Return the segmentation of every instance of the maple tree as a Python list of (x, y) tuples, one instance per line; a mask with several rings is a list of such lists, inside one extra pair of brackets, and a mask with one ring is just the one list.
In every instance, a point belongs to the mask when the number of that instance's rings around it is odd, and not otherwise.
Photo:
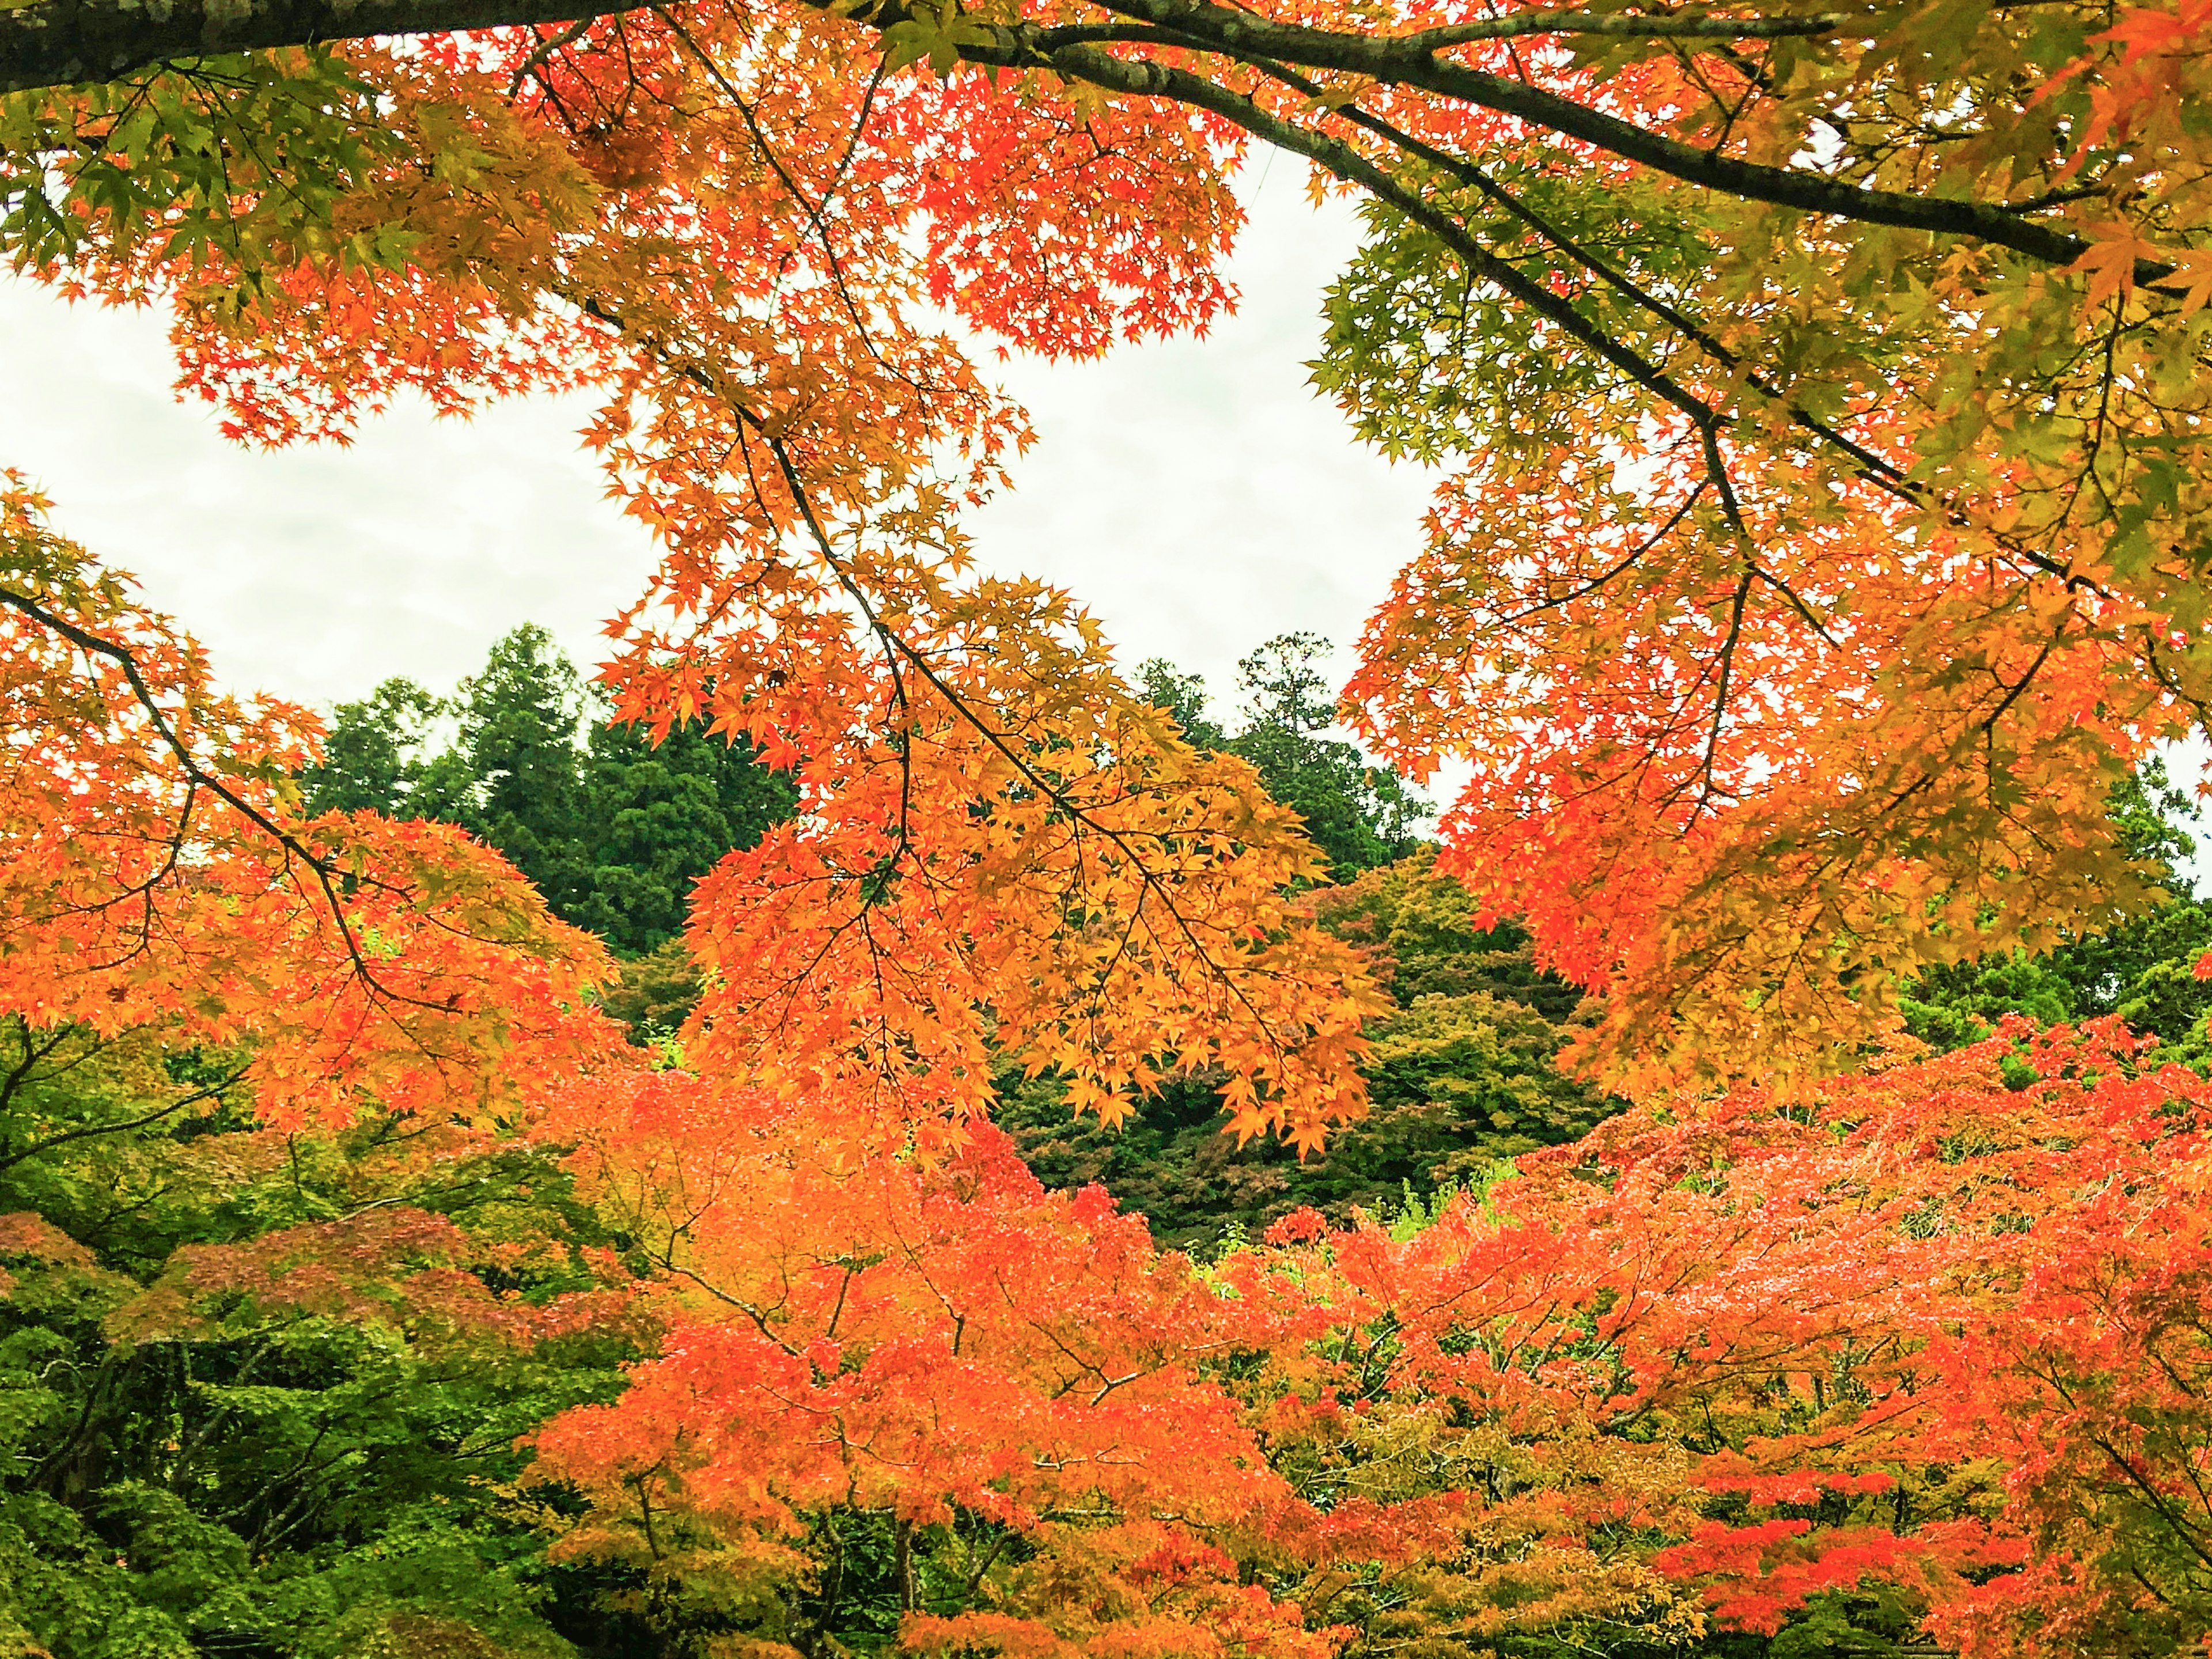
[[(742, 1355), (746, 1328), (685, 1315), (690, 1289), (744, 1297), (749, 1261), (793, 1268), (773, 1233), (778, 1169), (803, 1152), (795, 1227), (871, 1231), (942, 1182), (910, 1149), (930, 1122), (867, 1086), (802, 1098), (659, 1069), (586, 1004), (605, 955), (552, 917), (517, 871), (448, 827), (307, 809), (294, 780), (313, 741), (307, 716), (212, 691), (198, 650), (44, 526), (38, 500), (20, 489), (7, 503), (8, 818), (0, 1127), (0, 1367), (12, 1395), (0, 1505), (0, 1642), (25, 1655), (247, 1650), (567, 1652), (575, 1634), (690, 1644), (728, 1628), (746, 1554), (672, 1587), (651, 1562), (629, 1563), (595, 1509), (562, 1526), (560, 1481), (592, 1499), (627, 1442), (573, 1402), (612, 1394), (632, 1416), (653, 1411), (657, 1379), (693, 1352)], [(1042, 1204), (993, 1237), (933, 1239), (923, 1277), (956, 1269), (939, 1255), (1011, 1247), (1039, 1273), (1100, 1274), (1117, 1239), (1146, 1352), (1205, 1344), (1170, 1328), (1212, 1297), (1130, 1219), (1103, 1231), (1103, 1195)], [(1291, 1636), (1322, 1659), (1295, 1614), (1225, 1581), (1194, 1591), (1179, 1578), (1155, 1597)], [(951, 1403), (927, 1366), (890, 1395), (892, 1412)], [(974, 1454), (1003, 1467), (1010, 1425), (987, 1413), (972, 1425)], [(1143, 1421), (1158, 1390), (1133, 1388), (1100, 1420)], [(1225, 1400), (1218, 1432), (1231, 1461), (1258, 1462)], [(1152, 1433), (1180, 1457), (1190, 1424), (1181, 1412)], [(1152, 1546), (1105, 1561), (1144, 1582)], [(1186, 1476), (1194, 1503), (1222, 1470), (1200, 1462)], [(1204, 1397), (1171, 1359), (1158, 1388)], [(652, 1540), (656, 1491), (632, 1481)]]
[[(579, 1), (136, 7), (46, 0), (0, 11), (9, 257), (73, 291), (174, 301), (187, 380), (257, 441), (334, 434), (405, 386), (448, 410), (536, 386), (597, 386), (605, 410), (589, 432), (620, 492), (668, 544), (664, 572), (617, 635), (621, 711), (661, 729), (701, 714), (811, 777), (825, 804), (813, 850), (856, 900), (812, 936), (768, 899), (719, 948), (748, 958), (787, 935), (838, 954), (867, 934), (944, 968), (1057, 1064), (1085, 1048), (1004, 991), (1031, 967), (952, 966), (958, 923), (915, 902), (933, 858), (981, 868), (1016, 801), (1044, 801), (1022, 843), (1139, 920), (1128, 987), (1189, 946), (1211, 960), (1256, 918), (1212, 892), (1168, 927), (1139, 842), (1263, 814), (1227, 773), (1188, 778), (1063, 595), (968, 574), (958, 520), (1025, 431), (936, 318), (1047, 354), (1205, 325), (1229, 299), (1218, 267), (1239, 218), (1230, 182), (1249, 145), (1284, 149), (1369, 204), (1369, 242), (1334, 293), (1318, 380), (1382, 447), (1447, 467), (1428, 542), (1371, 626), (1351, 694), (1381, 755), (1418, 775), (1456, 755), (1475, 775), (1443, 826), (1449, 860), (1564, 974), (1607, 995), (1584, 1063), (1645, 1083), (1725, 1072), (1747, 1053), (1802, 1064), (1893, 1015), (1896, 982), (1944, 963), (2112, 924), (2155, 896), (2111, 839), (2106, 792), (2201, 707), (2196, 567), (2205, 273), (2192, 122), (2203, 17), (2193, 5), (1777, 6), (1714, 14), (1116, 2), (1095, 7), (712, 6), (602, 12)], [(1334, 1018), (1257, 994), (1273, 962), (1207, 994), (1267, 1033), (1231, 1044), (1261, 1124), (1310, 1138), (1349, 1106), (1318, 1081), (1340, 1056)], [(945, 1097), (981, 1095), (952, 1009), (916, 1000), (885, 1017)], [(1109, 1103), (1147, 1085), (1147, 1063), (1105, 1036), (1085, 1088)], [(998, 803), (963, 828), (951, 799)]]
[(613, 1391), (646, 1334), (592, 1218), (566, 1194), (556, 1158), (520, 1138), (553, 1084), (628, 1050), (584, 998), (606, 966), (596, 941), (553, 920), (526, 880), (489, 850), (447, 827), (304, 810), (292, 775), (313, 754), (317, 723), (303, 711), (216, 690), (199, 648), (46, 526), (41, 501), (11, 477), (0, 503), (0, 1653), (178, 1656), (216, 1650), (336, 1655), (471, 1632), (513, 1652), (561, 1652), (535, 1614), (546, 1587), (527, 1567), (536, 1515), (484, 1482), (522, 1462), (507, 1443), (554, 1408)]
[[(0, 240), (15, 267), (82, 297), (172, 306), (185, 383), (247, 442), (334, 439), (403, 392), (449, 412), (544, 388), (596, 392), (587, 440), (665, 559), (611, 634), (615, 712), (655, 738), (701, 724), (792, 778), (796, 813), (699, 883), (686, 937), (706, 988), (673, 1044), (634, 1049), (588, 1003), (608, 962), (494, 853), (453, 829), (303, 803), (314, 721), (216, 691), (190, 642), (47, 528), (27, 487), (0, 496), (0, 1017), (24, 1060), (0, 1107), (14, 1203), (1, 1224), (10, 1456), (64, 1425), (0, 1510), (1, 1642), (80, 1659), (118, 1630), (297, 1652), (635, 1646), (712, 1659), (890, 1646), (939, 1656), (1659, 1651), (1939, 1638), (1978, 1656), (2184, 1652), (2208, 1629), (2203, 1082), (2108, 1024), (1875, 1062), (1823, 1086), (1678, 1086), (1804, 1068), (1887, 1022), (1907, 981), (2116, 924), (2161, 890), (2107, 811), (2113, 787), (2203, 709), (2203, 6), (1952, 5), (1682, 12), (1188, 3), (871, 7), (35, 1), (0, 9)], [(1473, 895), (1457, 912), (1405, 872), (1306, 902), (1324, 859), (1244, 759), (1194, 744), (1065, 593), (974, 571), (961, 524), (1029, 434), (953, 329), (1051, 355), (1206, 325), (1224, 307), (1237, 166), (1256, 143), (1365, 200), (1368, 241), (1332, 295), (1318, 377), (1370, 442), (1446, 468), (1427, 543), (1370, 626), (1350, 695), (1375, 752), (1414, 775), (1471, 759), (1436, 866)], [(1362, 1079), (1483, 1024), (1417, 1004), (1390, 1039), (1370, 946), (1513, 916), (1540, 969), (1601, 993), (1579, 1060), (1639, 1092), (1636, 1109), (1389, 1219), (1295, 1212), (1211, 1264), (1163, 1252), (1101, 1192), (1048, 1193), (981, 1114), (1011, 1066), (1110, 1122), (1177, 1077), (1217, 1088), (1231, 1127), (1311, 1152), (1364, 1109)], [(77, 1195), (144, 1169), (218, 1195), (143, 1240)], [(408, 1458), (414, 1389), (449, 1389), (462, 1446), (498, 1435), (495, 1475)], [(477, 1182), (553, 1196), (491, 1214), (439, 1194)], [(541, 1615), (557, 1574), (604, 1590), (558, 1628)], [(169, 1386), (152, 1352), (198, 1356), (217, 1392)], [(464, 1513), (395, 1519), (410, 1484)], [(260, 1425), (216, 1467), (210, 1423)], [(1530, 1078), (1516, 1107), (1575, 1115)]]
[(520, 1110), (541, 1077), (591, 1055), (606, 1035), (568, 1012), (605, 969), (597, 942), (550, 919), (540, 899), (492, 854), (450, 830), (360, 814), (303, 817), (289, 776), (312, 753), (312, 717), (267, 700), (246, 702), (214, 690), (198, 646), (130, 601), (125, 585), (46, 528), (40, 499), (11, 477), (0, 495), (0, 714), (6, 736), (0, 829), (8, 852), (0, 881), (0, 1005), (40, 1028), (112, 1036), (149, 1023), (174, 1022), (182, 1041), (254, 1048), (252, 1079), (264, 1112), (278, 1121), (344, 1121), (368, 1104), (402, 1113), (460, 1091), (486, 1113)]
[[(872, 1089), (794, 1091), (714, 1066), (623, 1044), (581, 996), (601, 963), (488, 852), (439, 827), (301, 811), (287, 715), (209, 692), (196, 651), (44, 529), (27, 495), (11, 522), (12, 795), (0, 1183), (1, 1367), (16, 1399), (0, 1489), (1, 1638), (27, 1656), (205, 1650), (820, 1655), (860, 1646), (944, 1656), (1235, 1653), (1302, 1659), (1472, 1647), (1534, 1656), (1871, 1647), (1929, 1631), (1975, 1656), (2182, 1652), (2205, 1636), (2206, 1273), (2204, 1082), (2114, 1025), (2039, 1033), (2017, 1021), (1978, 1047), (1826, 1085), (1654, 1100), (1436, 1202), (1338, 1227), (1302, 1211), (1209, 1264), (1164, 1252), (1101, 1190), (1048, 1193), (988, 1123), (958, 1133)], [(1419, 943), (1472, 927), (1472, 900), (1425, 867), (1379, 872), (1331, 903), (1425, 985), (1526, 963), (1460, 964)]]
[(844, 1158), (801, 1107), (665, 1073), (580, 1102), (582, 1163), (656, 1261), (668, 1344), (619, 1401), (558, 1416), (538, 1437), (540, 1472), (575, 1481), (595, 1504), (562, 1548), (612, 1552), (755, 1640), (815, 1651), (839, 1618), (844, 1556), (875, 1518), (890, 1544), (885, 1640), (925, 1653), (1720, 1651), (1765, 1637), (1780, 1654), (1907, 1642), (1923, 1627), (1976, 1656), (2185, 1651), (2203, 1638), (2204, 1396), (2202, 1078), (2147, 1065), (2118, 1028), (2038, 1036), (2020, 1025), (1976, 1048), (1831, 1085), (1818, 1102), (1748, 1089), (1692, 1117), (1641, 1109), (1438, 1206), (1335, 1231), (1306, 1211), (1203, 1270), (1151, 1244), (1100, 1193), (1046, 1194), (989, 1128), (940, 1164)]

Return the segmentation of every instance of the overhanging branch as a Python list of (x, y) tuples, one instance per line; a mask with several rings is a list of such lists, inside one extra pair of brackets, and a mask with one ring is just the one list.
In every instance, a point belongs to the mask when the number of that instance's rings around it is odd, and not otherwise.
[[(1870, 189), (1810, 171), (1757, 163), (1684, 143), (1535, 86), (1474, 69), (1441, 54), (1474, 40), (1545, 34), (1722, 40), (1841, 33), (1854, 26), (1841, 14), (1774, 18), (1689, 18), (1552, 11), (1401, 36), (1341, 33), (1270, 21), (1209, 0), (1107, 0), (1108, 9), (1234, 58), (1258, 52), (1282, 64), (1362, 76), (1504, 115), (1723, 194), (1844, 220), (1926, 231), (2002, 246), (2039, 260), (2064, 264), (2079, 258), (2087, 245), (2010, 205)], [(213, 55), (386, 36), (574, 22), (637, 9), (590, 0), (36, 0), (0, 10), (0, 94), (114, 80), (156, 64)], [(963, 50), (970, 62), (1012, 67), (1050, 67), (1072, 48), (1096, 52), (1099, 29), (1021, 25), (994, 29), (994, 40)], [(881, 0), (863, 14), (868, 25), (885, 29), (909, 16), (904, 0)], [(2157, 281), (2166, 270), (2138, 270), (2138, 281)], [(1082, 77), (1103, 85), (1121, 70)], [(1124, 68), (1157, 68), (1116, 58)], [(805, 0), (827, 11), (833, 0)]]
[(112, 81), (158, 64), (240, 52), (392, 35), (411, 35), (514, 26), (567, 23), (629, 9), (598, 0), (36, 0), (36, 3), (0, 9), (0, 94)]

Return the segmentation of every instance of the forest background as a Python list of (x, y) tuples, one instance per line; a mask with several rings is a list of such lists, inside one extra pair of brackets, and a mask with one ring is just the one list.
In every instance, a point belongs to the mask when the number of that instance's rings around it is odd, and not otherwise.
[[(1425, 801), (1338, 735), (1322, 637), (1298, 634), (1265, 642), (1240, 662), (1235, 714), (1224, 726), (1203, 680), (1157, 658), (1139, 665), (1138, 681), (1195, 744), (1251, 763), (1272, 797), (1294, 809), (1326, 860), (1325, 878), (1305, 899), (1329, 932), (1372, 953), (1401, 1011), (1376, 1024), (1367, 1071), (1370, 1113), (1309, 1160), (1268, 1139), (1241, 1142), (1219, 1132), (1220, 1103), (1206, 1077), (1171, 1080), (1140, 1118), (1112, 1126), (1071, 1115), (1060, 1088), (1002, 1073), (994, 1115), (1048, 1187), (1099, 1183), (1148, 1222), (1163, 1245), (1207, 1255), (1309, 1205), (1337, 1222), (1431, 1204), (1523, 1152), (1576, 1139), (1622, 1104), (1553, 1066), (1584, 999), (1577, 989), (1536, 967), (1525, 933), (1510, 921), (1482, 928), (1465, 889), (1433, 873)], [(402, 678), (335, 711), (324, 758), (302, 774), (309, 808), (441, 819), (471, 830), (513, 861), (562, 919), (600, 934), (625, 960), (604, 1002), (638, 1042), (671, 1042), (697, 1000), (696, 970), (680, 940), (690, 884), (793, 811), (793, 792), (748, 752), (680, 726), (659, 744), (616, 724), (545, 631), (526, 624), (497, 642), (482, 670), (442, 696)], [(2034, 955), (2021, 951), (1941, 972), (1911, 988), (1907, 1029), (1940, 1053), (1985, 1040), (2009, 1016), (2052, 1026), (2116, 1017), (2185, 1065), (2212, 1064), (2212, 986), (2192, 971), (2212, 943), (2212, 911), (2189, 874), (2197, 807), (2156, 762), (2116, 795), (2112, 811), (2131, 852), (2165, 870), (2170, 902), (2123, 930)]]
[[(529, 628), (448, 696), (394, 682), (332, 719), (218, 685), (203, 650), (6, 474), (0, 507), (0, 1648), (24, 1656), (641, 1654), (678, 1659), (1223, 1659), (1958, 1653), (1978, 1659), (2199, 1652), (2212, 1633), (2212, 1181), (2206, 909), (2185, 881), (2190, 816), (2152, 757), (2212, 711), (2202, 431), (2212, 407), (2207, 7), (1976, 3), (1734, 12), (1114, 3), (597, 8), (586, 0), (25, 1), (0, 6), (0, 236), (16, 270), (72, 297), (167, 308), (181, 382), (243, 443), (337, 442), (400, 395), (449, 415), (544, 390), (595, 395), (585, 443), (661, 556), (590, 688)], [(1127, 667), (1073, 595), (976, 562), (966, 526), (1032, 434), (973, 359), (976, 339), (1060, 358), (1212, 326), (1247, 156), (1265, 148), (1361, 207), (1310, 374), (1366, 444), (1434, 469), (1432, 508), (1340, 691), (1309, 636), (1260, 642), (1225, 720), (1171, 663)], [(1431, 844), (1406, 782), (1460, 769)]]

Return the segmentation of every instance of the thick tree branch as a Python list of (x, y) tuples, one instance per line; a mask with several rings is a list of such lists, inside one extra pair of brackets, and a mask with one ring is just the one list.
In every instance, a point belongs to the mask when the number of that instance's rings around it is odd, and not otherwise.
[[(1506, 115), (1721, 193), (1836, 218), (1978, 240), (2057, 264), (2073, 262), (2087, 245), (2005, 205), (1870, 189), (1809, 171), (1752, 162), (1656, 133), (1550, 91), (1468, 67), (1439, 53), (1473, 40), (1541, 34), (1722, 40), (1832, 33), (1848, 26), (1842, 14), (1764, 20), (1600, 15), (1569, 11), (1534, 14), (1394, 37), (1342, 33), (1268, 21), (1209, 0), (1107, 0), (1110, 10), (1236, 58), (1260, 52), (1281, 63), (1372, 77)], [(380, 36), (567, 23), (627, 9), (599, 0), (40, 0), (0, 10), (0, 93), (111, 80), (160, 63), (216, 54)], [(1100, 38), (1096, 27), (1057, 30), (1026, 24), (995, 29), (996, 41), (965, 49), (969, 60), (1018, 67), (1047, 65)], [(882, 0), (862, 15), (870, 25), (884, 29), (909, 16), (904, 0)], [(2156, 281), (2166, 270), (2138, 270), (2138, 281)], [(1085, 72), (1082, 77), (1104, 86), (1115, 76)], [(1109, 58), (1128, 69), (1156, 68)], [(834, 0), (806, 0), (829, 10)]]
[[(34, 3), (0, 9), (0, 93), (100, 82), (170, 60), (380, 36), (574, 23), (645, 7), (607, 3), (605, 0), (34, 0)], [(1548, 35), (1726, 40), (1820, 36), (1838, 32), (1844, 15), (1737, 19), (1606, 14), (1559, 10), (1476, 22), (1366, 44), (1374, 48), (1418, 54), (1471, 41)], [(908, 15), (896, 3), (870, 19), (885, 26)], [(1240, 15), (1209, 6), (1231, 19)]]
[(1271, 144), (1308, 158), (1349, 183), (1356, 183), (1434, 234), (1480, 277), (1534, 311), (1645, 389), (1687, 415), (1703, 430), (1721, 420), (1719, 412), (1651, 362), (1604, 331), (1564, 297), (1537, 283), (1487, 249), (1461, 225), (1348, 143), (1277, 117), (1245, 96), (1183, 70), (1116, 57), (1093, 47), (1073, 46), (1052, 53), (1048, 65), (1065, 76), (1115, 91), (1165, 98), (1215, 113)]
[(35, 3), (0, 9), (0, 93), (115, 80), (156, 64), (211, 56), (391, 35), (408, 35), (501, 27), (571, 23), (626, 9), (599, 0), (38, 0)]
[(1654, 15), (1629, 13), (1595, 14), (1583, 11), (1557, 10), (1527, 13), (1444, 27), (1400, 38), (1400, 43), (1436, 51), (1452, 46), (1498, 40), (1550, 36), (1721, 40), (1816, 37), (1842, 33), (1850, 19), (1841, 13), (1771, 18)]
[(1237, 54), (1259, 52), (1282, 63), (1370, 76), (1382, 83), (1408, 86), (1516, 118), (1724, 194), (1848, 220), (1963, 236), (2002, 246), (2051, 263), (2069, 264), (2087, 250), (2081, 240), (1996, 205), (1868, 189), (1820, 174), (1750, 162), (1662, 136), (1554, 93), (1438, 57), (1434, 35), (1392, 38), (1341, 33), (1264, 20), (1221, 5), (1172, 0), (1106, 0), (1109, 9)]

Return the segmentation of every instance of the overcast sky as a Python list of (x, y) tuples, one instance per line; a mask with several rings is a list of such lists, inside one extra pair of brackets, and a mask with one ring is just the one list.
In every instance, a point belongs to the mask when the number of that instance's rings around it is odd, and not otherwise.
[[(597, 660), (599, 623), (636, 596), (653, 556), (645, 538), (602, 499), (600, 473), (575, 440), (586, 404), (546, 398), (499, 406), (464, 424), (406, 406), (360, 430), (354, 446), (258, 454), (224, 443), (205, 407), (175, 400), (162, 315), (65, 306), (35, 285), (0, 282), (0, 465), (22, 468), (55, 500), (57, 523), (104, 561), (136, 573), (152, 599), (202, 638), (227, 682), (327, 706), (401, 673), (441, 690), (480, 664), (494, 639), (526, 619), (548, 625), (581, 663)], [(1015, 468), (1016, 486), (973, 522), (986, 561), (1066, 585), (1101, 617), (1127, 664), (1158, 653), (1206, 676), (1221, 708), (1232, 703), (1235, 659), (1267, 636), (1308, 629), (1347, 646), (1414, 545), (1428, 484), (1355, 445), (1339, 414), (1308, 387), (1304, 362), (1318, 353), (1320, 296), (1356, 239), (1349, 210), (1307, 205), (1303, 169), (1284, 163), (1247, 190), (1253, 216), (1231, 270), (1243, 305), (1206, 339), (1123, 349), (1102, 362), (1069, 366), (1017, 360), (999, 370), (1035, 421), (1040, 442)]]

